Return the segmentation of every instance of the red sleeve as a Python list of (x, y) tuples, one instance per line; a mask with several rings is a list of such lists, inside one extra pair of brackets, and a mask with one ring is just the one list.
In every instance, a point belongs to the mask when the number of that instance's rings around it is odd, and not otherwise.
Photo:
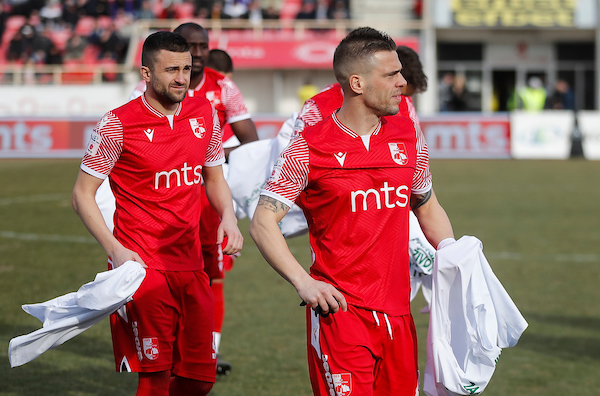
[(261, 195), (269, 196), (278, 200), (291, 207), (300, 194), (308, 186), (309, 166), (309, 151), (307, 143), (302, 136), (298, 136), (293, 139), (285, 150), (281, 154), (273, 169), (272, 173), (261, 193)]
[(104, 116), (98, 123), (93, 131), (81, 164), (81, 169), (93, 176), (104, 179), (108, 176), (121, 154), (123, 147), (123, 129), (120, 119), (111, 112), (107, 112)]

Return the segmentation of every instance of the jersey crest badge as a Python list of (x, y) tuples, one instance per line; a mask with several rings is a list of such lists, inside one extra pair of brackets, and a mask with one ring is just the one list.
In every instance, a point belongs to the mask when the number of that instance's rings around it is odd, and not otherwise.
[(404, 143), (388, 143), (390, 150), (391, 156), (394, 162), (402, 166), (407, 165), (409, 161), (407, 152)]
[(350, 396), (352, 392), (352, 386), (351, 373), (342, 373), (340, 374), (332, 374), (333, 381), (336, 395), (343, 396)]
[(189, 119), (189, 122), (192, 130), (194, 134), (197, 138), (202, 139), (206, 136), (206, 125), (203, 117), (199, 117), (197, 118), (193, 118)]
[(146, 358), (150, 360), (155, 360), (157, 359), (159, 355), (159, 351), (158, 338), (154, 337), (150, 338), (143, 338), (143, 351)]

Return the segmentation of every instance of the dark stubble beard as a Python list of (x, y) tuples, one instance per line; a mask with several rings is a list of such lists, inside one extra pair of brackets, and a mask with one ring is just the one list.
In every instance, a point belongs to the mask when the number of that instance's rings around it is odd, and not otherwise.
[(154, 92), (159, 96), (172, 103), (181, 103), (187, 94), (187, 90), (183, 91), (181, 95), (177, 95), (169, 90), (169, 86), (159, 86), (157, 81), (152, 81), (152, 87)]

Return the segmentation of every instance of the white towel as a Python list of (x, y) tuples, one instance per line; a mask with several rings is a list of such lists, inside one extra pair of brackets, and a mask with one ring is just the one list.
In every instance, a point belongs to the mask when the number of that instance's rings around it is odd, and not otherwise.
[(427, 341), (427, 360), (425, 372), (424, 391), (428, 396), (449, 395), (468, 395), (482, 393), (494, 373), (502, 348), (513, 347), (527, 326), (527, 323), (493, 272), (483, 253), (482, 243), (475, 237), (465, 236), (458, 241), (437, 251), (433, 270), (431, 307), (429, 329)]
[(20, 336), (12, 339), (9, 344), (9, 360), (12, 367), (20, 366), (33, 360), (46, 351), (60, 345), (93, 326), (131, 300), (133, 295), (142, 283), (146, 273), (145, 269), (138, 262), (128, 261), (121, 266), (114, 270), (102, 272), (97, 274), (94, 281), (83, 285), (78, 291), (67, 294), (42, 303), (21, 306), (24, 311), (40, 320), (44, 324), (42, 328), (29, 334)]

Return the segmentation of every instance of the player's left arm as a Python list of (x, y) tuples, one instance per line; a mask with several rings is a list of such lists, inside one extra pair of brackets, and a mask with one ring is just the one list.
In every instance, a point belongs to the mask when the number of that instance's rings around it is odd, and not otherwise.
[(454, 239), (454, 235), (451, 223), (445, 211), (438, 201), (432, 187), (427, 192), (416, 194), (412, 194), (410, 204), (413, 211), (419, 221), (422, 230), (426, 238), (436, 249), (442, 241), (448, 238)]
[(243, 237), (237, 225), (237, 219), (233, 208), (231, 192), (227, 183), (224, 178), (221, 165), (216, 166), (207, 166), (203, 167), (203, 178), (207, 197), (211, 205), (222, 219), (217, 231), (217, 243), (221, 243), (226, 235), (228, 238), (228, 243), (223, 249), (223, 253), (228, 254), (234, 254), (240, 251), (243, 245)]

